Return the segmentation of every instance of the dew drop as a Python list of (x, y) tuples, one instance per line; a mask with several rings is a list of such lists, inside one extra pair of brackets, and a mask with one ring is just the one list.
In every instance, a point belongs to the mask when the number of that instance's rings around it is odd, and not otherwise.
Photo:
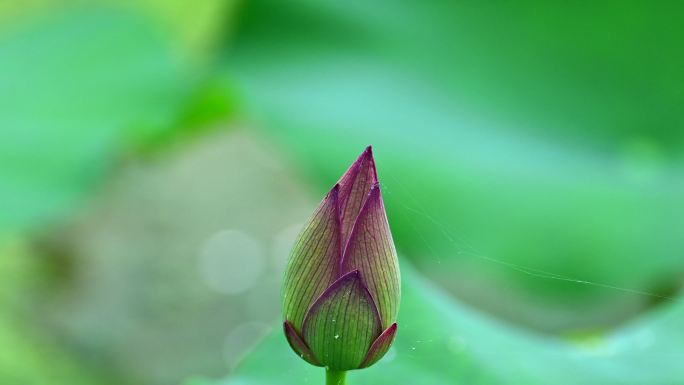
[(333, 337), (336, 339), (339, 339), (340, 335), (339, 337), (339, 334), (337, 334)]

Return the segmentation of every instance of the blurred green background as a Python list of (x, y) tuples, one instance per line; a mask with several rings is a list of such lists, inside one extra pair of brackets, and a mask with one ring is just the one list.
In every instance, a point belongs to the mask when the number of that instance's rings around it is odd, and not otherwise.
[(352, 384), (684, 384), (684, 199), (684, 7), (670, 3), (541, 3), (472, 4), (431, 0), (422, 2), (246, 1), (33, 1), (0, 3), (0, 385), (201, 384), (248, 385), (322, 383), (322, 373), (292, 355), (278, 329), (281, 272), (295, 236), (317, 202), (368, 143), (374, 146), (383, 192), (404, 275), (398, 342), (384, 360), (369, 370), (350, 375)]

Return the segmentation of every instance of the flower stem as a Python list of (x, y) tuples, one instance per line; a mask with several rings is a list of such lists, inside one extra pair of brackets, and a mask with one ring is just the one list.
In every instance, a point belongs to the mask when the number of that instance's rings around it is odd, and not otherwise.
[(346, 371), (338, 371), (327, 369), (326, 370), (326, 385), (345, 385), (346, 383)]

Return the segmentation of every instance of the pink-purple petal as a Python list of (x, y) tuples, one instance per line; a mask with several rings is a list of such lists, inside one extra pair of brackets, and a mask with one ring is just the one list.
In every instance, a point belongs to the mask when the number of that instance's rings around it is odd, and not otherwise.
[(359, 368), (363, 368), (368, 367), (374, 364), (382, 358), (386, 353), (389, 349), (395, 338), (397, 329), (397, 324), (393, 323), (390, 327), (385, 330), (373, 343), (362, 363)]
[(365, 201), (372, 186), (377, 183), (377, 175), (371, 146), (368, 146), (365, 150), (343, 175), (338, 182), (340, 186), (339, 203), (340, 201), (340, 215), (342, 238), (344, 240), (348, 238), (352, 227)]
[(364, 281), (376, 304), (380, 315), (383, 328), (386, 328), (396, 320), (400, 298), (400, 282), (398, 262), (394, 245), (387, 220), (379, 186), (375, 184), (372, 188), (352, 230), (348, 243), (345, 249), (341, 266), (341, 273), (356, 270), (362, 271)]
[(340, 245), (341, 245), (338, 201), (339, 187), (336, 185), (323, 200), (300, 234), (291, 253), (285, 273), (283, 289), (284, 318), (289, 321), (297, 332), (301, 331), (306, 312), (315, 299), (336, 280), (339, 274)]
[(315, 357), (307, 345), (290, 323), (286, 320), (283, 325), (286, 338), (289, 344), (294, 351), (302, 358), (313, 365), (318, 366), (322, 366)]
[(396, 328), (395, 322), (400, 298), (398, 263), (381, 196), (371, 147), (369, 146), (348, 169), (321, 203), (296, 241), (285, 272), (284, 289), (285, 334), (293, 350), (308, 362), (335, 370), (349, 370), (372, 365), (384, 355), (394, 339)]

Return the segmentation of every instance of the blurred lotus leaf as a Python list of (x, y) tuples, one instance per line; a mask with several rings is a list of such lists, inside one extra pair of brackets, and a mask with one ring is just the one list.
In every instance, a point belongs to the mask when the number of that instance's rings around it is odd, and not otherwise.
[[(402, 265), (404, 295), (398, 324), (403, 325), (394, 345), (385, 358), (369, 369), (349, 373), (349, 382), (357, 385), (396, 384), (542, 385), (552, 384), (559, 385), (593, 384), (612, 385), (672, 385), (684, 378), (684, 368), (678, 363), (684, 350), (684, 330), (680, 326), (684, 316), (684, 302), (673, 302), (664, 308), (640, 319), (590, 343), (573, 344), (550, 337), (512, 327), (484, 315), (453, 299), (426, 281), (412, 269)], [(276, 327), (274, 331), (240, 366), (228, 379), (217, 381), (197, 379), (186, 383), (190, 385), (292, 385), (304, 383), (322, 383), (323, 375), (317, 368), (306, 364), (290, 352), (282, 337), (280, 328)]]
[(4, 85), (0, 98), (0, 125), (3, 131), (3, 139), (0, 143), (0, 225), (0, 233), (26, 228), (39, 221), (51, 221), (71, 211), (108, 171), (123, 151), (142, 143), (172, 127), (189, 83), (187, 76), (189, 68), (166, 41), (142, 18), (133, 14), (109, 9), (85, 9), (51, 16), (29, 25), (15, 26), (0, 36), (0, 84)]
[[(684, 139), (681, 110), (684, 57), (679, 54), (684, 28), (666, 7), (633, 4), (541, 5), (536, 3), (493, 6), (426, 1), (409, 3), (367, 2), (346, 3), (298, 1), (284, 3), (266, 0), (249, 2), (226, 57), (227, 74), (241, 89), (249, 111), (320, 180), (332, 180), (349, 149), (372, 143), (378, 151), (390, 220), (399, 249), (423, 271), (457, 296), (515, 322), (550, 331), (609, 327), (675, 292), (682, 284), (684, 237), (684, 169), (681, 162)], [(507, 304), (502, 304), (500, 291), (506, 290)], [(633, 290), (655, 295), (634, 295)]]

